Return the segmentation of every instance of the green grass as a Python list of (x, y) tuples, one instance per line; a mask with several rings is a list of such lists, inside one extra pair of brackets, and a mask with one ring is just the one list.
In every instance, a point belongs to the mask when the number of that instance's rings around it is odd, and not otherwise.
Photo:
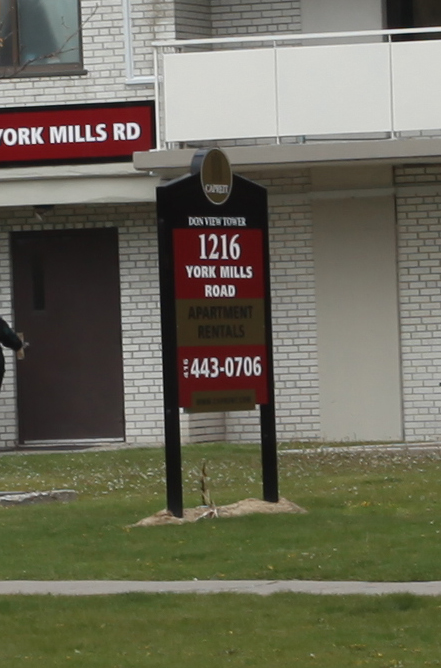
[[(0, 487), (5, 490), (45, 490), (67, 486), (80, 492), (76, 503), (0, 508), (0, 579), (203, 579), (282, 578), (395, 580), (441, 580), (440, 540), (441, 460), (437, 452), (317, 452), (312, 449), (300, 454), (279, 454), (280, 493), (307, 509), (307, 515), (257, 515), (233, 519), (204, 520), (194, 524), (131, 529), (127, 526), (163, 508), (165, 496), (163, 450), (146, 450), (46, 455), (10, 455), (0, 457)], [(71, 666), (81, 668), (151, 668), (223, 666), (262, 668), (352, 667), (392, 668), (441, 666), (440, 651), (441, 598), (405, 595), (383, 596), (318, 596), (275, 594), (269, 597), (220, 594), (216, 595), (132, 595), (83, 598), (27, 596), (0, 597), (0, 665), (9, 668), (47, 668)], [(210, 492), (218, 505), (253, 496), (261, 497), (259, 447), (215, 444), (183, 448), (185, 506), (200, 504), (199, 479), (202, 459), (207, 460)]]
[[(80, 496), (76, 503), (0, 508), (0, 579), (247, 579), (336, 579), (400, 581), (441, 579), (440, 541), (441, 459), (437, 452), (366, 452), (346, 453), (306, 451), (302, 454), (279, 454), (280, 494), (308, 510), (306, 515), (257, 515), (232, 519), (205, 520), (194, 524), (131, 529), (127, 526), (165, 507), (163, 451), (157, 448), (108, 452), (0, 456), (0, 488), (11, 490), (45, 490), (62, 487), (75, 488)], [(202, 459), (207, 460), (211, 496), (218, 505), (252, 496), (262, 498), (259, 446), (214, 444), (183, 447), (184, 504), (188, 507), (200, 504), (199, 479)]]
[(358, 665), (379, 668), (415, 668), (441, 665), (441, 642), (439, 632), (441, 621), (440, 599), (398, 595), (379, 597), (346, 596), (340, 597), (275, 594), (269, 597), (250, 595), (132, 595), (84, 598), (52, 597), (0, 597), (0, 624), (3, 636), (0, 645), (0, 665), (10, 668), (50, 668), (70, 666), (74, 668), (168, 668), (177, 666), (203, 668), (208, 665), (261, 668), (308, 668), (312, 666), (331, 668), (353, 668)]

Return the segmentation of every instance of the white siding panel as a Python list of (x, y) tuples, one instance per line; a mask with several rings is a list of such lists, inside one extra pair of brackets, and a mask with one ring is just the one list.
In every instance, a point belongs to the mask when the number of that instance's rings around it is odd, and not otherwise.
[(268, 48), (228, 52), (177, 54), (167, 54), (164, 59), (164, 82), (166, 106), (165, 114), (166, 142), (214, 139), (267, 137), (276, 135), (274, 52)]
[(365, 44), (361, 45), (323, 46), (279, 49), (277, 55), (279, 113), (280, 123), (279, 128), (281, 136), (380, 132), (391, 130), (389, 48), (387, 44)]
[(393, 89), (394, 111), (394, 126), (396, 131), (429, 130), (441, 128), (441, 71), (439, 64), (441, 57), (441, 41), (422, 41), (420, 42), (401, 42), (393, 45)]

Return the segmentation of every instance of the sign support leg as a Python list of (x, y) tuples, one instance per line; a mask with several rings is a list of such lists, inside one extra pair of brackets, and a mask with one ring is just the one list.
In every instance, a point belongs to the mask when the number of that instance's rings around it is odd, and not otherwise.
[(176, 408), (166, 408), (165, 413), (165, 449), (166, 471), (167, 509), (170, 512), (176, 517), (183, 518), (183, 503), (182, 480), (181, 457), (180, 428), (179, 410), (176, 406)]
[(279, 499), (278, 486), (277, 446), (275, 422), (275, 412), (274, 401), (260, 406), (261, 428), (261, 451), (262, 467), (263, 489), (263, 497), (265, 501), (277, 503)]

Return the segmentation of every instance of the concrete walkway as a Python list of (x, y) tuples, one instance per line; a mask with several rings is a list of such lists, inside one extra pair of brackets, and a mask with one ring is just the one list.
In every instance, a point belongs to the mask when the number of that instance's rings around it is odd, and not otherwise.
[[(0, 455), (14, 455), (25, 456), (33, 454), (56, 454), (112, 451), (132, 449), (159, 449), (164, 447), (163, 443), (151, 444), (129, 444), (122, 442), (111, 443), (103, 442), (79, 443), (45, 443), (6, 447), (0, 447)], [(356, 453), (394, 452), (405, 451), (413, 453), (429, 451), (441, 451), (441, 442), (434, 442), (428, 441), (426, 442), (396, 443), (347, 445), (343, 443), (333, 446), (328, 445), (318, 446), (312, 443), (309, 447), (279, 448), (278, 455), (290, 454), (301, 455), (311, 455), (315, 453)]]
[(319, 581), (291, 580), (287, 581), (267, 580), (205, 581), (201, 580), (185, 581), (101, 581), (94, 580), (86, 581), (24, 581), (0, 581), (0, 595), (55, 595), (78, 596), (105, 595), (135, 592), (151, 594), (156, 593), (203, 593), (207, 594), (224, 593), (245, 593), (263, 595), (281, 592), (335, 595), (349, 595), (353, 594), (374, 595), (405, 593), (427, 596), (441, 596), (441, 581), (427, 582), (393, 583), (342, 581)]

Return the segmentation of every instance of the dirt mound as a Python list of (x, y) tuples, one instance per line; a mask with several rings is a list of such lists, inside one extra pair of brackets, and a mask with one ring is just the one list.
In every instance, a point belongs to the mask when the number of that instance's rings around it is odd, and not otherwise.
[(167, 510), (163, 510), (132, 525), (134, 527), (145, 527), (169, 524), (181, 524), (189, 522), (195, 522), (201, 519), (236, 517), (251, 514), (259, 513), (263, 514), (286, 513), (304, 513), (308, 512), (294, 503), (282, 498), (277, 503), (273, 503), (253, 498), (249, 498), (229, 505), (219, 506), (199, 506), (195, 508), (184, 509), (184, 518), (179, 518), (175, 517)]

